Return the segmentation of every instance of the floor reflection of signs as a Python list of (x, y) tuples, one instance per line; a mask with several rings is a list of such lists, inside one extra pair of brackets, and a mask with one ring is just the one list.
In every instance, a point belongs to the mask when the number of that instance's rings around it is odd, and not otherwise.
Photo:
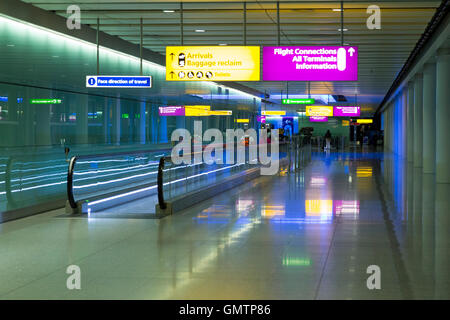
[(321, 199), (316, 199), (312, 200), (305, 200), (305, 212), (307, 216), (331, 216), (333, 212), (333, 201), (330, 199), (323, 200)]

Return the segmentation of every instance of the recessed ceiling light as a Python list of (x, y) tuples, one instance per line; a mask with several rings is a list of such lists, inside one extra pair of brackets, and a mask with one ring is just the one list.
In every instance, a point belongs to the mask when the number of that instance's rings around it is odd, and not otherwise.
[(224, 43), (220, 43), (219, 46), (226, 46), (228, 44)]
[[(340, 27), (338, 30), (340, 33), (342, 30)], [(349, 30), (345, 28), (343, 30), (345, 32)]]
[(55, 55), (51, 56), (54, 58), (59, 58), (59, 56)]
[(197, 32), (202, 33), (206, 31), (203, 29), (196, 29), (195, 32)]
[(12, 44), (7, 44), (8, 47), (14, 47), (16, 45)]
[(163, 10), (163, 12), (168, 13), (173, 13), (176, 11), (172, 10)]
[(341, 9), (332, 9), (332, 11), (339, 12), (341, 12)]

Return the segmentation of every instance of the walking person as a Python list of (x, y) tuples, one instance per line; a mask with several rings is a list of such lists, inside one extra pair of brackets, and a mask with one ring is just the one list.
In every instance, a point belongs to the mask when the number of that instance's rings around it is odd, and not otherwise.
[(326, 146), (325, 149), (330, 150), (331, 148), (330, 143), (331, 145), (331, 140), (332, 136), (330, 130), (327, 130), (326, 134), (325, 135)]

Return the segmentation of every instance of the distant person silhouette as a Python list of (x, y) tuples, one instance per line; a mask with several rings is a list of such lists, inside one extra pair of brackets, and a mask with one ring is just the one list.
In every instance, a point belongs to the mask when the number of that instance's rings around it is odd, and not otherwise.
[(332, 136), (330, 130), (327, 130), (326, 134), (325, 135), (326, 146), (325, 149), (330, 150), (331, 148), (330, 146), (331, 142), (331, 138)]

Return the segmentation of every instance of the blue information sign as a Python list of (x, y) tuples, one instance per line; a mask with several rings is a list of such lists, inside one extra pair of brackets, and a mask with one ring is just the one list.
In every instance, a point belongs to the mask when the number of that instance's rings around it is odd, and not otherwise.
[(105, 88), (151, 88), (152, 85), (151, 76), (86, 76), (86, 87)]

